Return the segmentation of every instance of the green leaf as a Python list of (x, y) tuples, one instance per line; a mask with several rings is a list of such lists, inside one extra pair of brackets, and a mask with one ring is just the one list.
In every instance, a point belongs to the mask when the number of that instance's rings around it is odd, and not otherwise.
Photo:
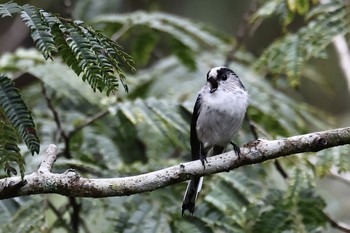
[(45, 12), (34, 7), (29, 5), (24, 5), (22, 8), (21, 17), (25, 23), (31, 30), (31, 35), (33, 39), (34, 43), (36, 47), (43, 55), (45, 59), (52, 58), (54, 52), (55, 54), (57, 51), (52, 35), (50, 31), (50, 25), (46, 22), (45, 17)]
[(1, 4), (0, 5), (0, 14), (2, 18), (7, 17), (11, 17), (13, 13), (14, 14), (18, 13), (22, 10), (16, 3), (8, 2), (9, 3)]
[[(117, 15), (106, 15), (97, 17), (93, 22), (100, 24), (107, 24), (111, 30), (123, 35), (129, 33), (133, 36), (133, 33), (139, 34), (140, 28), (146, 31), (147, 37), (143, 38), (145, 34), (141, 34), (139, 39), (137, 36), (133, 43), (140, 44), (141, 47), (150, 51), (142, 51), (139, 46), (137, 50), (143, 52), (145, 56), (150, 53), (151, 49), (155, 48), (155, 36), (149, 34), (149, 32), (161, 34), (159, 33), (165, 34), (164, 41), (168, 41), (171, 52), (177, 56), (181, 63), (191, 70), (196, 69), (195, 54), (205, 49), (208, 50), (227, 50), (227, 44), (224, 37), (218, 36), (216, 31), (208, 28), (208, 27), (188, 19), (169, 14), (157, 12), (150, 12), (138, 11), (132, 13)], [(144, 39), (145, 39), (146, 43), (144, 47), (138, 41)], [(162, 39), (162, 44), (164, 43)]]
[(174, 222), (174, 225), (179, 232), (204, 233), (212, 233), (213, 231), (209, 229), (211, 228), (206, 228), (204, 224), (196, 219), (197, 220), (192, 219), (188, 220), (183, 219), (185, 220), (178, 220)]
[(317, 195), (313, 185), (310, 181), (312, 177), (306, 172), (297, 168), (292, 170), (289, 174), (292, 174), (290, 179), (288, 189), (284, 193), (277, 190), (273, 192), (264, 199), (266, 207), (262, 209), (259, 217), (252, 228), (252, 232), (282, 232), (286, 231), (299, 232), (312, 232), (323, 229), (325, 227), (326, 219), (323, 210), (326, 206), (324, 200), (318, 195)]
[(310, 5), (310, 0), (298, 0), (297, 8), (297, 12), (301, 15), (303, 15), (309, 11)]
[[(41, 80), (47, 86), (54, 90), (58, 98), (64, 98), (69, 99), (73, 103), (79, 105), (83, 100), (87, 106), (87, 104), (99, 105), (101, 100), (104, 96), (100, 93), (94, 93), (93, 91), (87, 83), (82, 83), (71, 69), (68, 69), (66, 65), (62, 63), (54, 61), (56, 62), (48, 62), (43, 64), (34, 65), (24, 70), (27, 72)], [(74, 99), (69, 97), (74, 96)]]
[(253, 14), (252, 19), (253, 22), (257, 21), (258, 19), (262, 19), (270, 17), (274, 14), (278, 6), (281, 2), (281, 0), (277, 0), (275, 1), (267, 1)]
[(134, 233), (141, 232), (145, 232), (149, 233), (156, 232), (171, 232), (169, 221), (172, 221), (167, 214), (160, 210), (160, 206), (156, 203), (152, 203), (153, 204), (151, 207), (151, 203), (142, 202), (138, 200), (134, 200), (139, 204), (136, 209), (133, 208), (130, 212), (130, 204), (126, 203), (123, 207), (124, 211), (123, 210), (117, 219), (117, 226), (116, 228), (118, 232), (131, 232), (129, 233), (136, 232)]
[(8, 120), (16, 129), (32, 154), (39, 153), (40, 147), (40, 143), (36, 131), (34, 122), (29, 111), (21, 97), (18, 91), (14, 86), (13, 82), (8, 78), (0, 74), (0, 106), (4, 114)]
[(266, 49), (264, 51), (254, 65), (258, 70), (267, 72), (274, 75), (285, 75), (289, 78), (290, 82), (293, 86), (298, 86), (301, 75), (301, 71), (304, 65), (309, 59), (322, 57), (323, 52), (326, 46), (328, 46), (336, 35), (348, 33), (349, 31), (348, 12), (346, 4), (342, 1), (335, 1), (330, 4), (322, 4), (315, 7), (306, 17), (310, 20), (308, 24), (295, 33), (291, 33), (282, 38), (277, 40)]
[(304, 13), (308, 12), (310, 5), (310, 0), (288, 0), (288, 7), (292, 12), (296, 12), (300, 14), (301, 15), (306, 14)]
[(72, 68), (77, 75), (82, 74), (83, 81), (87, 81), (95, 92), (97, 90), (104, 92), (108, 95), (118, 90), (118, 80), (114, 73), (118, 73), (119, 79), (127, 92), (128, 89), (125, 80), (125, 75), (121, 65), (125, 64), (134, 72), (134, 63), (132, 58), (126, 53), (122, 49), (117, 43), (111, 40), (101, 33), (94, 30), (90, 27), (85, 25), (80, 21), (72, 21), (49, 13), (30, 5), (25, 5), (21, 7), (14, 3), (0, 5), (0, 15), (4, 17), (17, 13), (21, 8), (21, 18), (31, 30), (31, 35), (35, 45), (47, 60), (49, 58), (53, 59), (54, 54), (60, 55), (65, 63)]
[[(145, 100), (137, 99), (134, 101), (126, 101), (118, 105), (117, 108), (131, 123), (139, 127), (139, 134), (141, 138), (144, 137), (143, 140), (147, 141), (155, 146), (154, 149), (159, 152), (160, 135), (164, 141), (163, 147), (167, 142), (182, 148), (187, 146), (183, 144), (188, 140), (188, 134), (189, 128), (188, 123), (184, 120), (180, 114), (181, 106), (171, 101), (161, 100), (151, 98)], [(150, 137), (145, 135), (156, 134), (158, 137)], [(154, 147), (149, 145), (149, 149)]]
[(290, 214), (287, 210), (286, 212), (286, 207), (282, 205), (275, 205), (272, 210), (267, 211), (263, 212), (256, 223), (252, 229), (252, 233), (278, 233), (286, 231), (291, 228), (291, 218)]
[(176, 40), (172, 40), (171, 47), (173, 51), (178, 58), (182, 63), (184, 65), (187, 67), (191, 70), (195, 70), (196, 68), (196, 64), (195, 57), (192, 51), (187, 47), (180, 41)]
[(17, 132), (15, 128), (11, 124), (5, 117), (1, 110), (0, 113), (0, 167), (4, 169), (8, 176), (12, 174), (17, 175), (16, 169), (13, 165), (13, 163), (17, 164), (19, 168), (22, 179), (24, 175), (25, 165), (25, 161), (21, 154), (20, 155), (20, 150), (18, 146), (19, 142)]
[(151, 54), (153, 51), (156, 45), (159, 40), (159, 36), (157, 35), (155, 31), (147, 28), (141, 28), (135, 39), (132, 43), (132, 55), (135, 60), (139, 62), (137, 64), (144, 65), (149, 61)]
[(9, 221), (2, 225), (2, 230), (5, 232), (15, 232), (28, 233), (41, 232), (45, 223), (45, 216), (44, 214), (47, 209), (47, 205), (44, 204), (43, 198), (33, 198), (30, 200), (22, 200), (18, 201), (14, 207), (10, 208), (10, 205), (7, 209), (3, 204), (1, 210), (10, 212), (12, 216), (8, 219)]
[(82, 72), (82, 67), (78, 64), (80, 63), (78, 58), (76, 58), (76, 56), (75, 52), (71, 50), (69, 45), (65, 37), (65, 31), (64, 29), (60, 30), (63, 26), (58, 24), (54, 24), (51, 28), (52, 32), (55, 42), (58, 46), (58, 52), (63, 55), (62, 56), (63, 61), (70, 67), (72, 68), (74, 72), (78, 75)]

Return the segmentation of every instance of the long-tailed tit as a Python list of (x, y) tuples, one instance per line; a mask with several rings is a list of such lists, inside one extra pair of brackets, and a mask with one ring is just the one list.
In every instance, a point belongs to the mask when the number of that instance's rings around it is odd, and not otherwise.
[[(238, 146), (230, 141), (239, 130), (243, 122), (248, 104), (248, 94), (245, 89), (238, 76), (229, 68), (220, 66), (211, 69), (207, 74), (207, 83), (201, 90), (198, 95), (194, 108), (192, 117), (190, 138), (191, 148), (192, 160), (200, 159), (205, 169), (205, 164), (207, 155), (211, 154), (215, 155), (223, 153), (227, 145), (231, 143), (239, 156), (240, 151)], [(197, 197), (201, 189), (203, 177), (193, 177), (188, 184), (184, 197), (182, 207), (182, 216), (186, 210), (193, 214)]]

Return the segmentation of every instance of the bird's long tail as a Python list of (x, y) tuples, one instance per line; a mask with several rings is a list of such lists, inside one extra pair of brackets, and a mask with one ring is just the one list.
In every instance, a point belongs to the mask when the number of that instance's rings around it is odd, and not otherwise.
[(195, 202), (200, 191), (202, 186), (203, 181), (203, 177), (193, 177), (188, 184), (184, 197), (182, 207), (182, 215), (184, 215), (185, 210), (187, 210), (192, 214), (193, 214), (195, 206)]
[[(184, 215), (185, 210), (187, 210), (192, 214), (193, 214), (195, 207), (195, 202), (202, 187), (203, 181), (203, 177), (200, 177), (196, 176), (198, 177), (193, 177), (188, 184), (184, 197), (182, 207), (182, 215)], [(221, 154), (225, 149), (225, 147), (218, 146), (214, 146), (213, 149), (212, 154), (214, 155)], [(203, 151), (202, 154), (206, 154)], [(205, 169), (204, 163), (203, 161), (203, 165)]]

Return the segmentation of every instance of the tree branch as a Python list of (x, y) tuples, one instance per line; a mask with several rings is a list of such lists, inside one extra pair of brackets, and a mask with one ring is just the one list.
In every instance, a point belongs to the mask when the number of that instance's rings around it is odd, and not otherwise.
[[(119, 178), (110, 178), (90, 179), (81, 177), (73, 170), (68, 170), (62, 174), (50, 173), (50, 169), (40, 169), (24, 177), (25, 183), (14, 190), (13, 185), (21, 181), (21, 177), (13, 177), (0, 179), (0, 199), (12, 198), (14, 197), (34, 194), (49, 193), (54, 193), (72, 197), (95, 197), (124, 196), (139, 193), (148, 192), (190, 179), (194, 175), (204, 176), (212, 174), (231, 170), (246, 165), (259, 163), (276, 158), (304, 152), (316, 152), (328, 148), (348, 144), (350, 144), (350, 127), (347, 127), (285, 138), (276, 140), (265, 140), (261, 139), (246, 144), (241, 150), (242, 155), (238, 158), (233, 151), (208, 158), (206, 169), (204, 169), (200, 161), (194, 161), (185, 163), (149, 173), (134, 176)], [(46, 155), (56, 156), (57, 151), (52, 149), (56, 146), (50, 146)], [(11, 192), (7, 192), (9, 188), (13, 188)], [(48, 161), (54, 161), (53, 158)]]
[(43, 160), (40, 165), (38, 171), (40, 173), (50, 172), (53, 166), (53, 165), (57, 158), (57, 151), (58, 149), (56, 145), (51, 144), (48, 148), (44, 154), (44, 156)]

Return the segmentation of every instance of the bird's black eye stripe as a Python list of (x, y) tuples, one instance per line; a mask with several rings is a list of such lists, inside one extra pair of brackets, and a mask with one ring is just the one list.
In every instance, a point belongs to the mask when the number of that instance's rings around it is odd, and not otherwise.
[(228, 75), (224, 74), (221, 76), (221, 78), (223, 81), (227, 80), (227, 76)]

